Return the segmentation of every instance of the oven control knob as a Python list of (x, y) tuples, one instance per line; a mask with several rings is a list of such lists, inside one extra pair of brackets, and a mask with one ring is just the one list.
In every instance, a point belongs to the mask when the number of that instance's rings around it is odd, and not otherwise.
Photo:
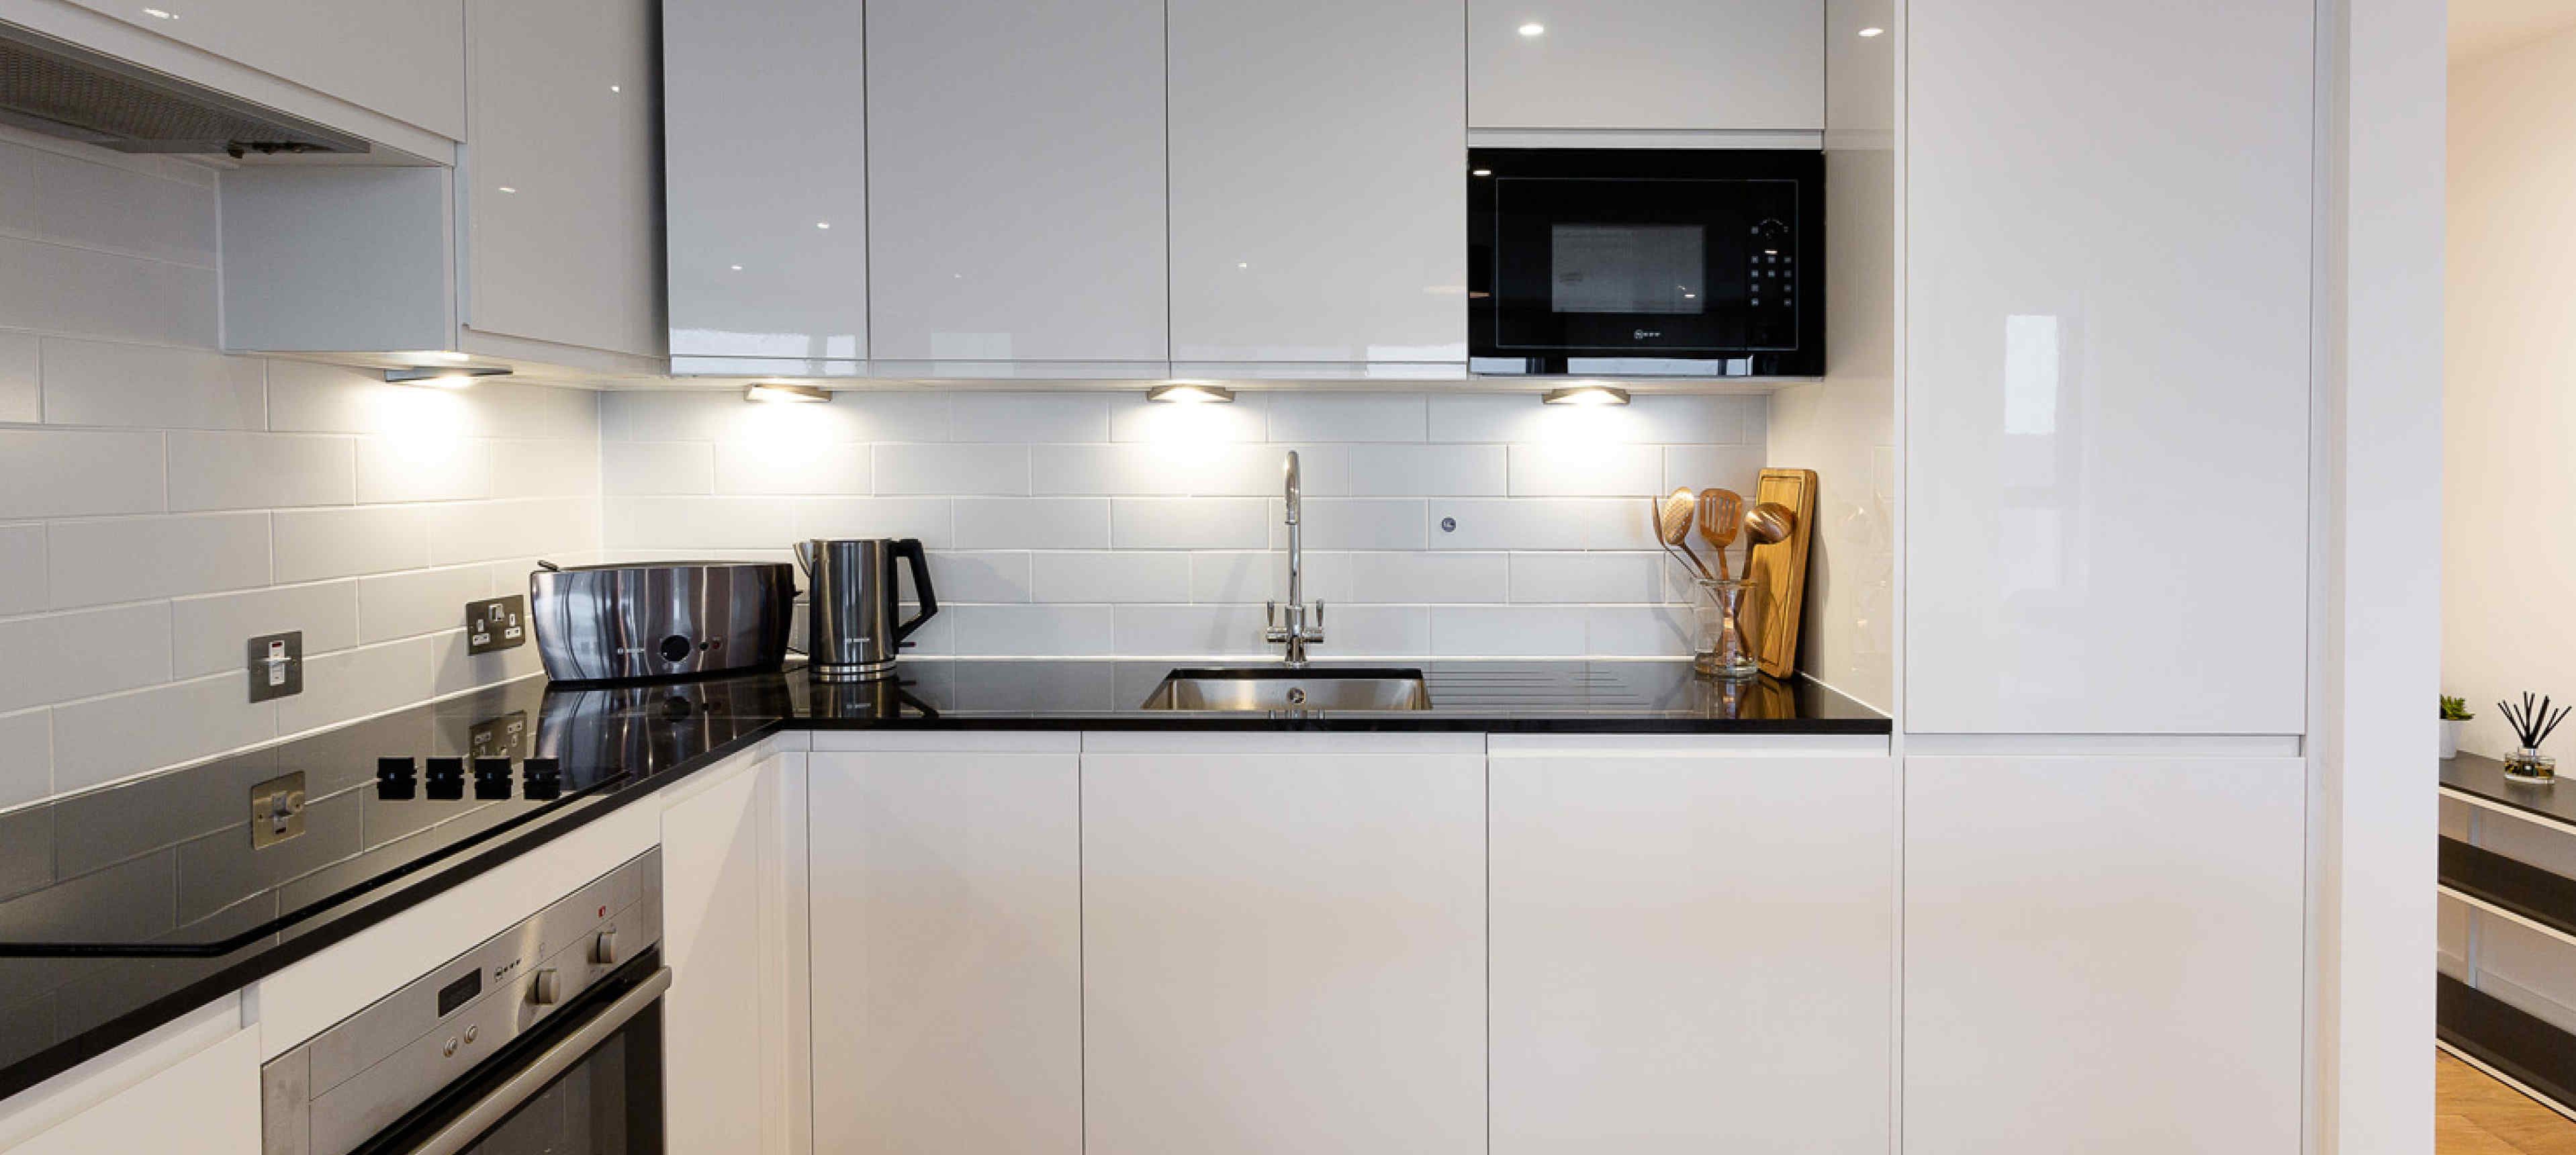
[(529, 995), (531, 1003), (537, 1006), (553, 1006), (560, 1002), (561, 996), (560, 976), (555, 969), (547, 968), (534, 971)]
[(598, 934), (595, 941), (592, 962), (601, 965), (612, 965), (619, 961), (615, 930), (607, 930)]

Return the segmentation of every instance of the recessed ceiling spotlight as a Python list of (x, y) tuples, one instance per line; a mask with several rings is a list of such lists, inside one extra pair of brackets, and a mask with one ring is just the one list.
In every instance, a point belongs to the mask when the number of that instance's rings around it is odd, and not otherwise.
[(754, 382), (746, 389), (745, 400), (750, 402), (773, 403), (827, 403), (832, 399), (829, 391), (814, 386), (782, 381)]
[(1235, 399), (1234, 391), (1219, 386), (1197, 382), (1172, 382), (1150, 389), (1147, 396), (1148, 402), (1169, 403), (1212, 404), (1232, 403)]
[(1471, 171), (1471, 175), (1477, 177), (1490, 177), (1493, 171), (1489, 169), (1476, 169)]
[(497, 186), (497, 191), (507, 194), (515, 194), (518, 190), (512, 186)]
[(1543, 395), (1542, 403), (1550, 405), (1593, 406), (1616, 406), (1630, 404), (1630, 394), (1625, 389), (1594, 383), (1588, 383), (1550, 390)]
[(817, 222), (815, 227), (824, 230), (828, 230), (832, 225), (827, 221), (822, 222)]
[(481, 378), (508, 376), (513, 372), (509, 367), (486, 365), (458, 365), (454, 366), (426, 366), (383, 370), (383, 377), (388, 383), (447, 389), (467, 389)]
[(613, 93), (622, 93), (622, 87), (618, 85), (610, 85), (609, 90)]
[(731, 271), (743, 271), (744, 266), (737, 264), (729, 265)]
[(1536, 22), (1531, 22), (1520, 25), (1517, 32), (1524, 37), (1536, 37), (1544, 34), (1546, 30), (1543, 24)]
[(1864, 28), (1859, 30), (1858, 35), (1864, 38), (1872, 38), (1884, 34), (1884, 28), (1873, 26)]
[(178, 19), (177, 13), (164, 9), (147, 7), (142, 10), (145, 15), (159, 20), (174, 20)]

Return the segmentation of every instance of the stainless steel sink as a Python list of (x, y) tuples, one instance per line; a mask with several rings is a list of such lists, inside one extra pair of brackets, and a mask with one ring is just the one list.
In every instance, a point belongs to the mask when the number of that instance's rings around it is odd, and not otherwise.
[(1420, 670), (1384, 668), (1290, 668), (1273, 666), (1242, 668), (1185, 668), (1172, 670), (1141, 705), (1149, 710), (1260, 712), (1267, 713), (1347, 711), (1420, 711), (1432, 707), (1426, 684)]

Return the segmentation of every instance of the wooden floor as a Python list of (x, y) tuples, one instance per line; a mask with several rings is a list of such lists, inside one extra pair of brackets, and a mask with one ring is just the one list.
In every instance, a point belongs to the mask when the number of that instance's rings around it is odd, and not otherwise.
[(2576, 1123), (2448, 1054), (2436, 1051), (2436, 1155), (2576, 1155)]

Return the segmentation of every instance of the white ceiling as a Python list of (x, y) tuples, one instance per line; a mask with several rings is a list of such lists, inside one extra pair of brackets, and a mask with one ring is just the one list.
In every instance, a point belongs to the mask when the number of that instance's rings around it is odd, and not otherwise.
[(2450, 59), (2456, 63), (2502, 51), (2555, 32), (2576, 25), (2576, 0), (2450, 0), (2448, 37)]

